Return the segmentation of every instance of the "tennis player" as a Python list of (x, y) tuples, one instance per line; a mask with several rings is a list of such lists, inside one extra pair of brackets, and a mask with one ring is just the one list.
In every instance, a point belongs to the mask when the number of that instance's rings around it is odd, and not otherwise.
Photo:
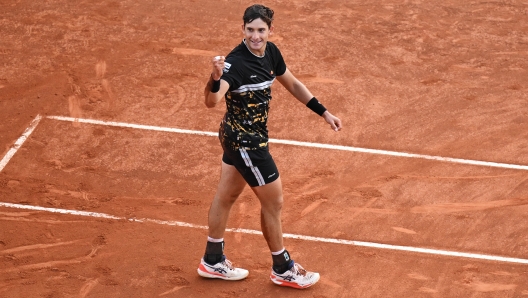
[(298, 100), (323, 118), (335, 132), (342, 129), (341, 120), (331, 114), (295, 76), (289, 71), (278, 47), (267, 40), (274, 29), (272, 25), (274, 13), (270, 8), (257, 4), (249, 7), (244, 12), (242, 29), (245, 39), (225, 57), (219, 56), (212, 59), (212, 72), (204, 92), (206, 107), (214, 107), (224, 97), (227, 109), (219, 130), (219, 137), (223, 150), (220, 180), (217, 191), (209, 210), (208, 224), (209, 228), (206, 249), (198, 269), (198, 274), (203, 277), (230, 280), (241, 280), (248, 276), (248, 270), (234, 267), (224, 254), (224, 233), (231, 208), (247, 184), (259, 199), (261, 206), (261, 229), (270, 250), (273, 263), (270, 278), (277, 285), (299, 288), (306, 288), (315, 284), (321, 278), (318, 273), (306, 271), (299, 263), (294, 262), (291, 256), (284, 246), (281, 222), (281, 211), (283, 204), (283, 196), (281, 180), (278, 169), (268, 149), (268, 138), (267, 121), (271, 97), (271, 87), (276, 79)]

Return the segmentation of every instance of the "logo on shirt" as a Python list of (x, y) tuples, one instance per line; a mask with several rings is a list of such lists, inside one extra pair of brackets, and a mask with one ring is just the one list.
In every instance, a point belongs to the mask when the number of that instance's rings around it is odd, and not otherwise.
[(274, 173), (270, 175), (267, 177), (270, 178), (276, 175), (276, 173)]
[(250, 78), (256, 78), (258, 76), (255, 75), (251, 75)]
[(231, 64), (227, 62), (224, 62), (224, 67), (223, 71), (224, 73), (228, 73), (231, 66)]

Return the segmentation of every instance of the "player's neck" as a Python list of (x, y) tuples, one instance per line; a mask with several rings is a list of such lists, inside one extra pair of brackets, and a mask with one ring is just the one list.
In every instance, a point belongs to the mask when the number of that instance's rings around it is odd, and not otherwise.
[(265, 55), (266, 44), (257, 52), (251, 49), (248, 45), (245, 38), (244, 40), (243, 38), (243, 42), (248, 50), (255, 56), (259, 58), (263, 58)]

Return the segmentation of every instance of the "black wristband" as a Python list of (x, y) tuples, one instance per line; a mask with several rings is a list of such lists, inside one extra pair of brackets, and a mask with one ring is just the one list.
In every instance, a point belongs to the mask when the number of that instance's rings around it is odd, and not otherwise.
[(217, 93), (219, 91), (220, 87), (220, 80), (217, 81), (212, 78), (212, 75), (211, 77), (212, 81), (213, 81), (211, 89), (212, 94), (213, 93)]
[(327, 109), (314, 97), (305, 105), (313, 111), (320, 116), (324, 115), (323, 114)]

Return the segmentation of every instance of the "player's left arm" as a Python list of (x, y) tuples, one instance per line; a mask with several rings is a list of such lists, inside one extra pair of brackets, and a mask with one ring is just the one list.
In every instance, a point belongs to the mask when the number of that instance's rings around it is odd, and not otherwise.
[(305, 85), (301, 82), (287, 69), (286, 69), (285, 73), (281, 75), (276, 77), (279, 82), (298, 100), (305, 105), (324, 118), (326, 122), (330, 124), (331, 128), (336, 131), (342, 130), (342, 125), (341, 120), (330, 113), (313, 95)]

